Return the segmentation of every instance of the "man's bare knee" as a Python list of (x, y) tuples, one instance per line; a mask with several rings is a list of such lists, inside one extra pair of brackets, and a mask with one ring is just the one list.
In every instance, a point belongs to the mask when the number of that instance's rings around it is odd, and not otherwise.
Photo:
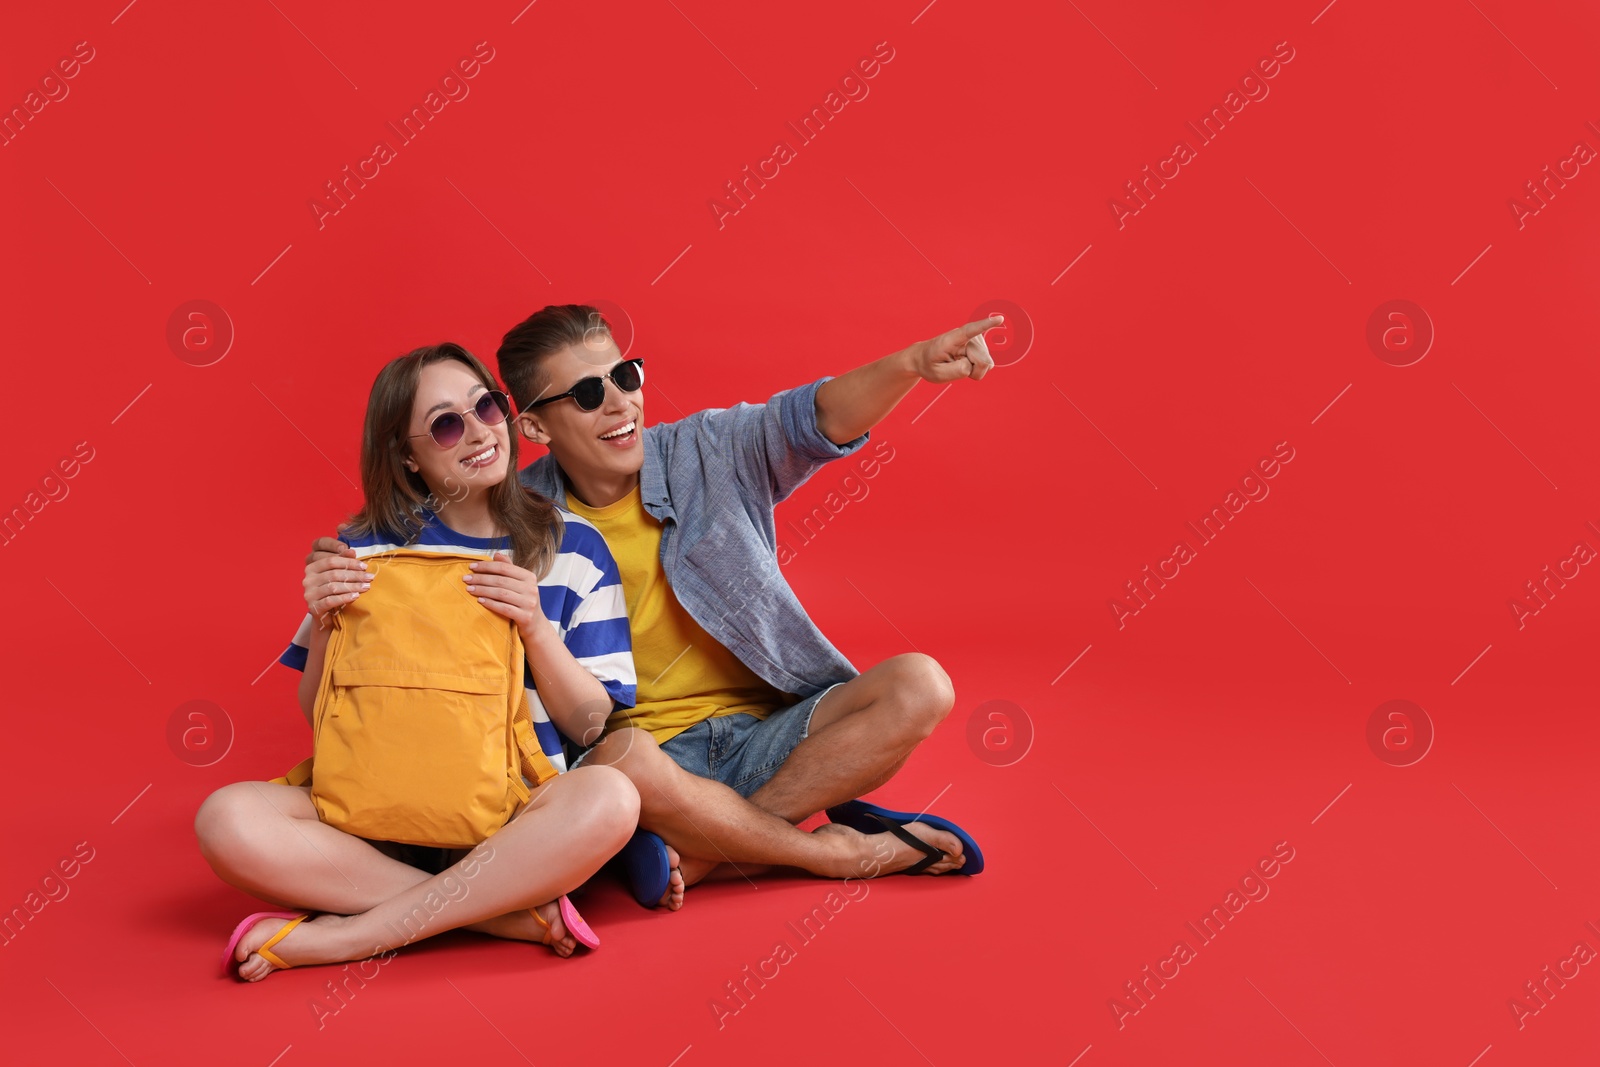
[(891, 689), (896, 716), (909, 732), (919, 740), (927, 738), (947, 716), (954, 706), (955, 696), (953, 684), (947, 674), (935, 659), (922, 653), (906, 653), (884, 662), (894, 671)]

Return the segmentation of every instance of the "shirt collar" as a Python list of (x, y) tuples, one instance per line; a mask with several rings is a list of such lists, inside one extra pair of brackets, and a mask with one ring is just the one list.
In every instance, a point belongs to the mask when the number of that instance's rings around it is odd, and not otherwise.
[[(651, 431), (654, 427), (647, 426), (642, 434), (641, 444), (644, 449), (644, 457), (640, 475), (641, 502), (659, 520), (674, 517), (661, 458), (653, 444)], [(568, 481), (564, 471), (551, 457), (555, 492), (554, 497), (559, 505), (564, 507), (569, 489)]]
[(642, 502), (651, 510), (661, 509), (662, 514), (657, 514), (658, 518), (672, 515), (671, 501), (666, 482), (662, 459), (654, 445), (653, 427), (647, 426), (642, 434), (641, 444), (644, 449), (644, 457), (640, 477)]

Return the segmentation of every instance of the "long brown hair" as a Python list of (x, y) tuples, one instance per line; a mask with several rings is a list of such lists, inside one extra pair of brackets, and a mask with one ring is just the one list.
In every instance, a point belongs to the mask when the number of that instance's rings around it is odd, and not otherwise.
[[(386, 364), (376, 376), (369, 396), (361, 445), (361, 469), (364, 503), (347, 527), (352, 533), (400, 538), (406, 545), (414, 541), (423, 529), (423, 510), (436, 511), (441, 505), (419, 473), (408, 470), (403, 462), (410, 450), (409, 429), (420, 376), (426, 365), (453, 360), (467, 367), (488, 390), (499, 386), (486, 366), (460, 345), (447, 342), (417, 349)], [(553, 501), (522, 486), (518, 479), (518, 435), (508, 426), (508, 472), (505, 480), (489, 489), (488, 506), (497, 523), (509, 532), (513, 562), (543, 578), (556, 557), (564, 526)]]

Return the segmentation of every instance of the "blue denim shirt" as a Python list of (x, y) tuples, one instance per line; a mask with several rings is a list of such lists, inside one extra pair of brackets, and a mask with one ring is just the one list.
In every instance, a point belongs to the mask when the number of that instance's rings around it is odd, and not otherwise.
[[(817, 427), (815, 395), (827, 378), (777, 393), (764, 404), (741, 403), (728, 408), (702, 410), (678, 421), (645, 426), (642, 435), (644, 458), (640, 475), (642, 506), (662, 524), (661, 563), (672, 590), (691, 617), (757, 675), (782, 692), (806, 697), (859, 674), (812, 622), (779, 569), (773, 509), (827, 462), (858, 451), (870, 438), (866, 433), (842, 446), (832, 443)], [(545, 455), (520, 472), (522, 484), (566, 506), (567, 482), (553, 456)]]

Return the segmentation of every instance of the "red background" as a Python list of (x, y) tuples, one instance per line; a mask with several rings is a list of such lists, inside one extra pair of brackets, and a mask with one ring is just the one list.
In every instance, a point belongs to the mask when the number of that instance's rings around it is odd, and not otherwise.
[[(1593, 1062), (1600, 977), (1585, 966), (1520, 1027), (1507, 1002), (1582, 942), (1600, 949), (1593, 652), (1600, 581), (1586, 566), (1521, 627), (1508, 602), (1582, 543), (1600, 548), (1593, 417), (1599, 179), (1587, 165), (1521, 226), (1508, 201), (1582, 142), (1600, 148), (1599, 17), (1591, 5), (1477, 2), (1192, 5), (732, 3), (347, 5), (105, 2), (12, 9), (0, 39), (0, 102), (9, 110), (84, 39), (95, 57), (1, 150), (9, 420), (0, 507), (21, 507), (81, 441), (94, 457), (3, 544), (10, 702), (2, 906), (17, 908), (79, 841), (95, 856), (0, 952), (6, 1038), (30, 1062), (283, 1064), (480, 1057), (547, 1063), (959, 1062), (1537, 1065)], [(412, 346), (453, 338), (489, 360), (504, 329), (545, 303), (607, 299), (626, 310), (650, 367), (648, 419), (749, 399), (852, 367), (964, 322), (997, 298), (1023, 308), (1035, 340), (993, 336), (1002, 365), (981, 382), (918, 387), (874, 434), (895, 456), (785, 569), (816, 619), (860, 668), (915, 647), (945, 663), (959, 691), (951, 718), (880, 798), (960, 820), (989, 854), (981, 877), (877, 881), (719, 1028), (710, 1004), (833, 887), (804, 877), (701, 887), (675, 915), (645, 913), (608, 881), (585, 898), (604, 949), (583, 959), (457, 934), (405, 951), (320, 1028), (309, 1005), (337, 970), (308, 968), (247, 988), (217, 976), (216, 955), (251, 902), (216, 880), (193, 847), (192, 813), (217, 785), (282, 773), (310, 743), (278, 654), (298, 619), (305, 548), (353, 507), (360, 413), (375, 369)], [(1282, 441), (1295, 451), (1269, 488), (1121, 629), (1107, 604)], [(309, 202), (482, 40), (495, 51), (469, 87), (320, 229)], [(1120, 229), (1108, 202), (1282, 42), (1294, 50), (1268, 88)], [(1122, 1027), (1109, 1004), (1280, 841), (1295, 850), (1269, 887)], [(1367, 345), (1368, 316), (1395, 298), (1421, 306), (1437, 336), (1419, 363), (1393, 367)], [(1436, 736), (1421, 762), (1395, 767), (1367, 743), (1368, 718), (1393, 698), (1421, 706)], [(894, 57), (809, 145), (786, 129), (885, 40)], [(798, 155), (721, 228), (707, 202), (782, 137)], [(168, 344), (168, 318), (191, 299), (218, 305), (235, 337), (219, 350)], [(181, 705), (207, 700), (222, 759), (201, 768), (168, 731)], [(842, 485), (844, 464), (823, 471), (779, 512), (796, 521)]]

